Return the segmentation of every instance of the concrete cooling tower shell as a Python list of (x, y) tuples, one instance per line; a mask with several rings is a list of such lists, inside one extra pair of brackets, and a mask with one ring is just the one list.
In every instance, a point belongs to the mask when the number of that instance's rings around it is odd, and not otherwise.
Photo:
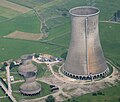
[(36, 73), (34, 72), (27, 72), (25, 76), (23, 77), (25, 77), (25, 81), (30, 83), (31, 82), (35, 81), (36, 79)]
[(39, 83), (35, 82), (30, 82), (32, 83), (23, 83), (20, 87), (20, 92), (26, 95), (33, 95), (39, 93), (41, 90), (41, 85)]
[(91, 79), (91, 76), (93, 76), (93, 78), (98, 78), (96, 77), (104, 76), (108, 71), (109, 70), (105, 61), (105, 60), (101, 46), (99, 38), (98, 21), (99, 11), (100, 13), (99, 9), (98, 9), (94, 7), (85, 6), (81, 7), (78, 7), (74, 8), (69, 11), (71, 16), (72, 22), (72, 28), (71, 39), (69, 48), (66, 60), (64, 65), (62, 69), (63, 73), (68, 76), (77, 79)]
[(41, 89), (41, 85), (40, 84), (36, 82), (36, 73), (34, 72), (27, 72), (25, 76), (24, 75), (25, 79), (25, 83), (23, 83), (20, 87), (20, 92), (26, 95), (34, 95), (38, 93), (40, 93)]
[(25, 64), (31, 62), (33, 55), (31, 54), (25, 54), (27, 55), (22, 55), (21, 58), (22, 63)]
[(25, 76), (27, 72), (35, 72), (36, 74), (37, 70), (37, 67), (30, 62), (31, 63), (28, 63), (21, 65), (18, 69), (19, 74)]

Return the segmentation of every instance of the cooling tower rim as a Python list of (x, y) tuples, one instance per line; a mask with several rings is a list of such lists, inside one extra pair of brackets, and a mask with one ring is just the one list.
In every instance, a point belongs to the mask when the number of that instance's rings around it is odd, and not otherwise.
[[(79, 7), (75, 7), (69, 10), (69, 12), (72, 16), (81, 17), (88, 17), (97, 15), (101, 12), (100, 11), (98, 8), (90, 6), (77, 6)], [(97, 11), (98, 12), (94, 13), (84, 15), (80, 14), (82, 15), (78, 14), (72, 13), (73, 10), (77, 10), (75, 9), (93, 9)]]
[(37, 76), (35, 75), (37, 74), (33, 71), (29, 71), (31, 72), (27, 72), (25, 76), (25, 78), (29, 78)]

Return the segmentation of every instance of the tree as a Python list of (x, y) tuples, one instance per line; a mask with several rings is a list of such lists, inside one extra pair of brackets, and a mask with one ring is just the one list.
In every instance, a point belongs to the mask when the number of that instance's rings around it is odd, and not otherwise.
[(15, 66), (13, 61), (12, 63), (11, 61), (10, 65), (10, 69), (11, 69)]
[(55, 98), (51, 95), (50, 96), (49, 95), (45, 101), (48, 102), (55, 102)]
[(117, 19), (117, 13), (115, 11), (114, 16), (114, 20), (116, 23)]
[(40, 57), (38, 56), (40, 55), (35, 53), (34, 57), (36, 58)]
[(119, 20), (120, 18), (120, 10), (117, 10), (117, 16)]

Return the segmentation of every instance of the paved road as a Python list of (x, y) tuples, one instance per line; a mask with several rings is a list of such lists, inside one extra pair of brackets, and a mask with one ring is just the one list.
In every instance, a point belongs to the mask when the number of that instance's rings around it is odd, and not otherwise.
[(7, 95), (8, 95), (13, 102), (18, 102), (16, 100), (12, 95), (3, 84), (0, 79), (0, 85), (3, 89)]

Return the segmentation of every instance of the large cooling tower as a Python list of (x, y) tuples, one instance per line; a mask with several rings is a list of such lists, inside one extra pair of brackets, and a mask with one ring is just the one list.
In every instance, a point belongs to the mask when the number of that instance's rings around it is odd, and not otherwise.
[(72, 8), (69, 12), (71, 16), (72, 22), (72, 28), (71, 39), (69, 48), (67, 57), (64, 65), (62, 69), (64, 74), (72, 78), (85, 80), (93, 78), (93, 79), (104, 76), (109, 70), (106, 64), (105, 60), (101, 46), (99, 38), (98, 21), (99, 11), (100, 13), (99, 9), (95, 8), (96, 7), (82, 6), (84, 7), (80, 7)]

